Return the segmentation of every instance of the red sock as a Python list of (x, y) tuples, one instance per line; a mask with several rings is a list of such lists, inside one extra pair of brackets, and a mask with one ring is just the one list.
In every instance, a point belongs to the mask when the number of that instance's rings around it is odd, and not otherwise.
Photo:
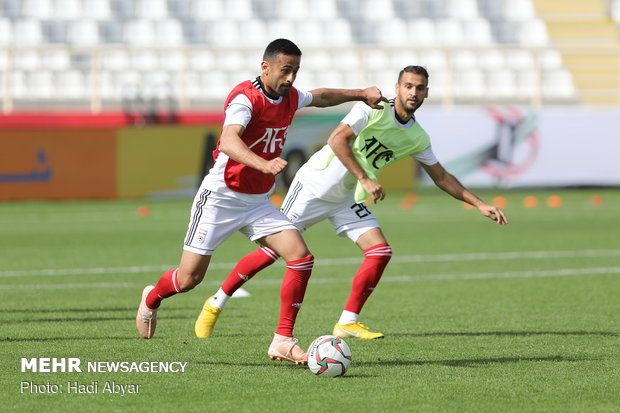
[(308, 281), (310, 277), (314, 261), (314, 257), (310, 255), (300, 259), (291, 261), (286, 263), (287, 268), (284, 276), (280, 293), (281, 300), (280, 315), (278, 326), (276, 333), (280, 335), (291, 337), (293, 336), (293, 329), (297, 315), (302, 305)]
[(359, 314), (366, 301), (371, 294), (378, 283), (391, 257), (392, 253), (391, 247), (386, 243), (382, 243), (369, 248), (363, 251), (365, 258), (355, 275), (352, 284), (352, 288), (347, 302), (344, 308), (344, 310)]
[(238, 262), (222, 285), (221, 288), (226, 294), (230, 296), (258, 272), (272, 264), (279, 258), (279, 255), (269, 248), (263, 247), (243, 257), (239, 262)]
[(174, 295), (181, 292), (177, 279), (178, 268), (166, 272), (163, 274), (153, 290), (148, 295), (146, 299), (146, 305), (151, 309), (157, 309), (163, 299)]

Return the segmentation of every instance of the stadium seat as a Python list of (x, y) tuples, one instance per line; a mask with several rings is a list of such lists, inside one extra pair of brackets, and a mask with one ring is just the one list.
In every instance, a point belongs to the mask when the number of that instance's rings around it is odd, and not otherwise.
[(31, 19), (21, 19), (14, 22), (13, 27), (13, 44), (17, 46), (39, 46), (43, 40), (43, 34), (41, 24), (39, 20)]
[(287, 38), (297, 42), (301, 39), (296, 39), (296, 25), (293, 21), (284, 19), (280, 19), (270, 22), (267, 31), (269, 39), (283, 38)]
[(109, 0), (82, 0), (83, 5), (81, 13), (82, 13), (82, 18), (93, 19), (98, 21), (102, 21), (107, 20), (111, 18), (111, 9)]
[(395, 19), (389, 19), (375, 23), (375, 28), (376, 32), (375, 35), (376, 43), (380, 45), (402, 45), (409, 44), (408, 28), (406, 23), (403, 20), (394, 18)]
[(506, 19), (516, 21), (526, 21), (534, 19), (536, 15), (532, 1), (533, 0), (502, 0), (503, 10), (503, 14)]
[(323, 23), (324, 29), (327, 34), (326, 39), (326, 45), (331, 46), (348, 46), (354, 44), (351, 26), (347, 20), (340, 18), (331, 21)]
[(211, 69), (215, 67), (215, 58), (211, 52), (202, 50), (194, 52), (189, 55), (188, 64), (191, 71), (196, 72), (203, 72)]
[(551, 98), (570, 98), (575, 97), (576, 93), (570, 72), (564, 68), (547, 72), (543, 72), (542, 77), (542, 93), (544, 97)]
[(64, 99), (84, 99), (88, 97), (88, 90), (86, 87), (85, 78), (84, 74), (76, 70), (69, 70), (57, 73), (56, 78), (56, 85), (55, 89), (56, 97)]
[(224, 12), (224, 8), (221, 0), (192, 0), (191, 10), (193, 18), (197, 20), (210, 21), (217, 21), (225, 17)]
[(267, 34), (267, 26), (265, 22), (261, 20), (256, 18), (246, 20), (241, 26), (240, 29), (240, 36), (248, 46), (259, 47), (263, 47), (268, 43)]
[(358, 53), (353, 50), (346, 50), (334, 53), (333, 52), (331, 59), (332, 63), (331, 66), (325, 66), (334, 68), (345, 73), (351, 72), (351, 69), (356, 67), (360, 64), (359, 59)]
[(41, 67), (40, 54), (33, 50), (19, 50), (14, 53), (13, 58), (13, 64), (14, 68), (20, 71), (33, 71), (37, 70)]
[(224, 3), (224, 13), (227, 18), (235, 20), (244, 22), (253, 17), (252, 4), (250, 0), (225, 0)]
[(462, 22), (464, 36), (462, 42), (467, 45), (473, 45), (478, 46), (491, 45), (493, 42), (493, 37), (490, 23), (486, 19), (480, 18), (474, 18)]
[[(325, 44), (324, 31), (322, 22), (316, 19), (305, 19), (300, 21), (296, 26), (296, 33), (295, 38), (300, 40), (299, 45), (302, 50), (307, 46), (314, 46), (319, 47)], [(327, 33), (327, 37), (330, 38), (329, 33)]]
[(75, 20), (83, 18), (82, 7), (82, 3), (78, 0), (53, 0), (53, 16), (54, 20)]
[(4, 18), (0, 18), (0, 47), (4, 46), (8, 46), (12, 45), (13, 30), (13, 26), (11, 20)]
[(135, 50), (130, 53), (130, 67), (136, 70), (147, 72), (148, 71), (157, 70), (159, 61), (155, 52), (148, 50)]
[(534, 67), (534, 59), (531, 52), (527, 50), (523, 49), (514, 49), (506, 51), (506, 66), (511, 68), (515, 70), (532, 70)]
[(464, 33), (463, 28), (460, 21), (454, 19), (444, 18), (436, 21), (436, 31), (437, 40), (440, 45), (447, 46), (454, 46), (458, 45), (462, 43), (464, 38)]
[(100, 44), (99, 31), (98, 25), (96, 21), (92, 20), (81, 19), (69, 23), (67, 33), (67, 41), (70, 45), (81, 46), (95, 46)]
[(471, 70), (479, 70), (478, 65), (478, 58), (475, 52), (471, 50), (459, 49), (452, 53), (451, 57), (452, 67), (454, 71)]
[(157, 20), (164, 19), (168, 17), (168, 8), (166, 0), (135, 0), (135, 14), (138, 19)]
[(155, 41), (158, 46), (167, 47), (180, 47), (184, 45), (184, 38), (183, 29), (180, 22), (174, 19), (164, 19), (159, 21), (155, 22)]
[(103, 51), (101, 62), (103, 71), (110, 71), (114, 72), (126, 70), (130, 67), (130, 60), (128, 54), (123, 50), (112, 50), (108, 51)]
[(338, 18), (338, 14), (337, 10), (336, 1), (332, 0), (309, 0), (308, 5), (308, 9), (309, 15), (320, 20), (328, 22), (332, 21)]
[(323, 70), (315, 74), (316, 80), (317, 85), (321, 85), (318, 87), (331, 87), (338, 88), (343, 87), (345, 80), (343, 74), (339, 71), (326, 69), (328, 70)]
[(470, 20), (474, 19), (479, 17), (478, 10), (478, 6), (476, 0), (446, 0), (445, 6), (446, 14), (449, 17), (457, 19)]
[(22, 17), (22, 10), (21, 6), (22, 4), (22, 0), (4, 0), (0, 9), (1, 14), (4, 18), (11, 19), (16, 19)]
[(124, 43), (130, 46), (154, 46), (156, 41), (155, 36), (155, 32), (152, 21), (142, 19), (140, 20), (131, 20), (124, 23), (123, 38)]
[(405, 67), (411, 65), (423, 65), (417, 53), (410, 50), (399, 50), (390, 53), (389, 60), (389, 69), (392, 73), (395, 83), (397, 79), (396, 74)]
[(527, 46), (543, 46), (549, 44), (549, 40), (546, 25), (541, 19), (532, 19), (530, 20), (526, 20), (518, 23), (516, 37), (519, 44)]
[[(306, 68), (312, 71), (319, 71), (332, 66), (331, 55), (327, 52), (323, 50), (317, 49), (312, 49), (307, 52), (304, 52), (301, 63), (301, 70), (305, 72)], [(303, 72), (302, 76), (306, 74)]]
[(487, 77), (487, 96), (493, 98), (509, 98), (515, 96), (517, 89), (515, 74), (511, 70), (505, 69), (501, 69), (499, 70), (495, 70), (490, 72)]
[(395, 16), (393, 7), (392, 0), (381, 0), (381, 7), (377, 7), (377, 0), (357, 0), (362, 3), (359, 5), (362, 19), (368, 22), (384, 21), (393, 19)]
[[(464, 71), (462, 72), (455, 72), (452, 81), (452, 88), (453, 94), (456, 98), (471, 99), (477, 97), (485, 96), (486, 90), (484, 76), (481, 71)], [(429, 90), (433, 90), (432, 85)]]
[(240, 36), (240, 27), (241, 23), (231, 19), (225, 19), (209, 23), (208, 32), (209, 43), (218, 46), (226, 46), (233, 47), (242, 43), (242, 40)]
[(135, 7), (134, 1), (120, 0), (109, 0), (111, 3), (113, 13), (116, 20), (121, 20), (121, 21), (133, 19), (136, 17), (135, 12)]
[(479, 52), (478, 60), (480, 69), (488, 71), (494, 71), (504, 69), (506, 65), (504, 56), (502, 51), (498, 49), (486, 49)]
[(181, 51), (166, 51), (158, 53), (158, 62), (157, 67), (170, 72), (181, 72), (185, 69), (186, 65), (186, 59), (185, 54)]
[(40, 20), (44, 20), (53, 18), (53, 8), (51, 0), (23, 0), (21, 7), (21, 13), (22, 17), (36, 19)]
[(29, 97), (35, 99), (48, 99), (55, 96), (54, 83), (54, 76), (50, 71), (44, 70), (39, 70), (27, 74), (26, 85)]
[(435, 26), (433, 20), (426, 18), (418, 18), (420, 19), (415, 19), (409, 22), (409, 39), (411, 44), (414, 45), (426, 46), (436, 44), (437, 42), (437, 38)]
[(19, 99), (28, 98), (28, 91), (26, 85), (26, 77), (24, 72), (20, 71), (15, 71), (12, 75), (11, 80), (11, 84), (9, 87), (10, 92), (14, 98)]
[(43, 43), (48, 44), (65, 44), (67, 41), (67, 36), (68, 30), (66, 21), (54, 20), (49, 20), (41, 22), (43, 37)]
[(275, 7), (275, 17), (279, 20), (300, 21), (309, 17), (308, 2), (307, 0), (274, 0), (271, 7)]
[(41, 54), (41, 66), (49, 70), (56, 71), (68, 70), (71, 66), (71, 59), (68, 51), (64, 49), (59, 49), (55, 50), (48, 50), (42, 53)]
[(219, 70), (226, 71), (231, 71), (244, 69), (245, 65), (245, 60), (242, 52), (238, 51), (225, 51), (220, 53), (216, 57), (216, 66)]

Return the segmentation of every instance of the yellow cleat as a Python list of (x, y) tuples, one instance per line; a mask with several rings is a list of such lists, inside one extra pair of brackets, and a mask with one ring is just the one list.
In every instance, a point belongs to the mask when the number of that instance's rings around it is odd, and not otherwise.
[(198, 338), (206, 338), (211, 336), (216, 322), (221, 312), (221, 309), (217, 307), (212, 307), (210, 304), (210, 298), (206, 300), (206, 301), (199, 316), (198, 317), (195, 323), (195, 333)]
[(333, 335), (343, 338), (348, 338), (352, 337), (362, 339), (374, 339), (385, 338), (384, 334), (377, 332), (370, 332), (367, 326), (359, 322), (354, 322), (356, 323), (342, 324), (344, 325), (336, 324), (333, 330)]

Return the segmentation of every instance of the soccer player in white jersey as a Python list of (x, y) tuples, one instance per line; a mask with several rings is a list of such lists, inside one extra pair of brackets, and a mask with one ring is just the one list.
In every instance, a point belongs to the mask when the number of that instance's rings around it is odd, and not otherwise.
[(253, 81), (245, 81), (233, 88), (224, 105), (226, 117), (214, 156), (214, 166), (205, 177), (195, 197), (179, 267), (165, 272), (156, 285), (145, 287), (136, 318), (137, 329), (143, 338), (151, 338), (155, 331), (157, 310), (163, 299), (192, 289), (203, 280), (213, 253), (219, 245), (237, 231), (266, 247), (276, 256), (282, 256), (287, 263), (281, 290), (281, 305), (278, 326), (268, 352), (269, 358), (305, 364), (308, 356), (297, 344), (292, 332), (296, 317), (302, 304), (307, 284), (313, 265), (313, 258), (298, 230), (267, 198), (275, 187), (275, 176), (285, 168), (287, 163), (280, 156), (286, 137), (286, 133), (296, 111), (303, 106), (327, 107), (350, 101), (363, 101), (376, 108), (385, 99), (376, 87), (359, 90), (331, 89), (316, 89), (306, 93), (292, 86), (300, 67), (301, 51), (290, 40), (276, 39), (267, 46), (261, 64), (262, 74)]
[[(376, 180), (377, 173), (388, 164), (410, 155), (419, 162), (437, 186), (455, 198), (475, 206), (481, 214), (500, 224), (507, 224), (508, 220), (500, 209), (484, 202), (465, 187), (438, 162), (432, 150), (429, 137), (414, 117), (415, 111), (421, 106), (428, 94), (428, 74), (425, 68), (418, 66), (407, 66), (400, 73), (395, 88), (396, 96), (380, 110), (358, 102), (331, 134), (326, 145), (309, 159), (298, 171), (282, 204), (282, 210), (301, 231), (327, 218), (338, 235), (348, 237), (363, 251), (364, 259), (353, 279), (351, 291), (343, 311), (333, 330), (335, 336), (367, 339), (384, 338), (382, 333), (372, 331), (359, 321), (359, 315), (366, 301), (377, 285), (392, 255), (392, 251), (377, 221), (364, 203), (368, 199), (375, 201), (385, 199), (385, 190)], [(260, 270), (272, 264), (279, 257), (271, 249), (262, 248), (245, 257), (237, 264), (216, 294), (207, 300), (195, 324), (195, 332), (198, 337), (209, 337), (222, 309), (232, 294)]]

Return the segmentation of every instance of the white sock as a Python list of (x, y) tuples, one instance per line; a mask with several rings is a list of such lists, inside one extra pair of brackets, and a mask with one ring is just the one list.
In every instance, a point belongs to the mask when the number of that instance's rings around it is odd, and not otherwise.
[(227, 301), (232, 297), (228, 295), (220, 288), (210, 299), (210, 305), (213, 307), (217, 307), (223, 310), (227, 302)]
[(337, 324), (343, 325), (357, 322), (359, 318), (359, 314), (344, 310), (343, 311)]

